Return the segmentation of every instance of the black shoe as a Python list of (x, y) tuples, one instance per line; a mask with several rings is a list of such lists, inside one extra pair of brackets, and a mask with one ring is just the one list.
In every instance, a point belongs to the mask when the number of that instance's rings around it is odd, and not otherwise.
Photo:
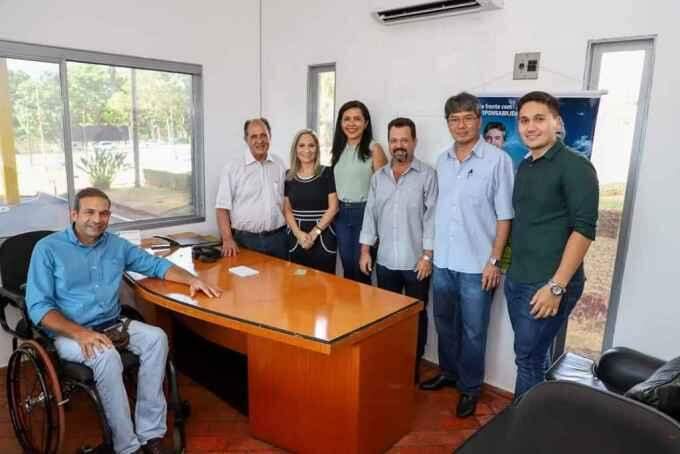
[(474, 414), (479, 396), (475, 396), (462, 393), (459, 400), (456, 410), (456, 416), (460, 418), (465, 418), (470, 416)]
[(163, 446), (161, 438), (153, 438), (155, 439), (148, 440), (146, 444), (141, 447), (142, 451), (146, 454), (171, 454), (172, 450)]
[(431, 379), (423, 382), (419, 384), (420, 390), (437, 390), (442, 388), (446, 386), (455, 388), (456, 384), (456, 381), (441, 374)]

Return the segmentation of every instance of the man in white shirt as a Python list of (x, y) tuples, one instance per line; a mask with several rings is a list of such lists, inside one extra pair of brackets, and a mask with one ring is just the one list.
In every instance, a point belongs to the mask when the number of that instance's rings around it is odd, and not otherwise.
[(226, 165), (222, 173), (216, 203), (217, 220), (222, 239), (222, 251), (224, 256), (232, 256), (238, 254), (240, 246), (287, 260), (288, 253), (286, 243), (285, 220), (282, 211), (286, 168), (281, 159), (269, 152), (271, 131), (268, 121), (263, 118), (247, 120), (244, 125), (244, 138), (249, 150)]

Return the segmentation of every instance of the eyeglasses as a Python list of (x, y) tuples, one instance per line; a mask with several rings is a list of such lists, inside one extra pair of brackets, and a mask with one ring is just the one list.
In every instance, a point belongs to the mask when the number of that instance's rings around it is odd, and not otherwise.
[(458, 125), (470, 126), (479, 118), (474, 115), (469, 114), (464, 116), (450, 116), (447, 118), (447, 122), (449, 125), (460, 126)]

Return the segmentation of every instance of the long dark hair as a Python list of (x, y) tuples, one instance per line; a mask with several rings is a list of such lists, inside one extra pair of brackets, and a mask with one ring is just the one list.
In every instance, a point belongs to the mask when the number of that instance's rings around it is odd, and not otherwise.
[(367, 125), (362, 135), (358, 148), (359, 157), (362, 161), (366, 161), (371, 155), (370, 144), (373, 139), (372, 125), (369, 111), (365, 105), (361, 102), (356, 100), (351, 100), (342, 105), (338, 113), (334, 134), (333, 143), (331, 151), (333, 168), (338, 161), (347, 143), (347, 138), (342, 129), (342, 118), (345, 112), (352, 108), (357, 108), (361, 110), (363, 116), (367, 123)]

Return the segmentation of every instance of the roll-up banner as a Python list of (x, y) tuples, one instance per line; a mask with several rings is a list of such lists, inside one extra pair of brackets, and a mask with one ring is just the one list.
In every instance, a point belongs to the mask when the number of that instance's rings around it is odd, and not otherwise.
[[(511, 157), (516, 170), (528, 151), (521, 140), (517, 128), (517, 102), (523, 94), (497, 93), (478, 94), (481, 106), (482, 124), (482, 134), (487, 141), (506, 151)], [(559, 100), (562, 124), (561, 137), (566, 145), (590, 159), (593, 151), (592, 147), (600, 98), (606, 91), (585, 91), (573, 93), (558, 93), (553, 95)]]

